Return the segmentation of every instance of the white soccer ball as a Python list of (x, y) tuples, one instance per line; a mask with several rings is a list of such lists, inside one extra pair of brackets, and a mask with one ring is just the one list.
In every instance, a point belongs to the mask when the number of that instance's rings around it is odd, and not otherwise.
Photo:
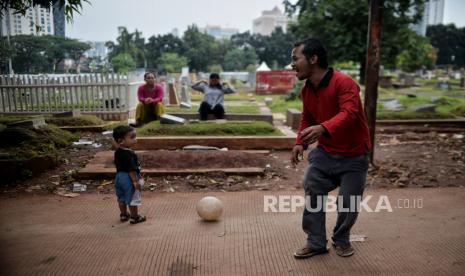
[(199, 216), (206, 221), (215, 221), (222, 215), (223, 209), (223, 205), (221, 201), (217, 198), (212, 196), (207, 196), (198, 201), (196, 208)]

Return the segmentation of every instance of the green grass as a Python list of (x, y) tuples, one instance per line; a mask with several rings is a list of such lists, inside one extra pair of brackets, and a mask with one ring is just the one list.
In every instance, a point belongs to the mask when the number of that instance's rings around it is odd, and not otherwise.
[[(228, 94), (224, 95), (224, 100), (227, 101), (248, 101), (254, 97), (254, 95), (253, 93), (241, 92), (235, 92), (237, 93)], [(195, 101), (199, 102), (202, 101), (203, 97), (203, 94), (199, 92), (192, 92), (191, 95), (191, 101)]]
[(57, 156), (59, 149), (69, 146), (71, 142), (78, 139), (78, 136), (67, 131), (61, 130), (56, 126), (50, 125), (46, 125), (38, 128), (39, 129), (13, 128), (5, 128), (0, 131), (0, 139), (2, 142), (0, 145), (0, 155), (2, 159), (15, 160), (26, 160), (38, 156)]
[[(228, 113), (252, 114), (259, 114), (260, 110), (258, 106), (256, 105), (252, 105), (247, 103), (247, 104), (242, 105), (238, 106), (225, 106), (225, 112)], [(199, 106), (193, 106), (193, 107), (189, 109), (185, 108), (175, 107), (166, 107), (166, 112), (169, 113), (197, 113), (198, 107)]]
[(272, 105), (268, 106), (273, 113), (281, 113), (286, 114), (288, 108), (295, 108), (299, 110), (302, 110), (302, 103), (299, 99), (295, 100), (287, 101), (285, 99), (285, 95), (257, 95), (256, 97), (257, 101), (261, 102), (265, 102), (265, 98), (272, 98)]
[(58, 126), (92, 126), (101, 125), (105, 123), (103, 120), (96, 116), (92, 115), (80, 115), (82, 116), (70, 117), (46, 117), (46, 120), (45, 118), (47, 124), (52, 124)]
[(157, 121), (145, 125), (137, 129), (138, 136), (230, 136), (253, 135), (276, 136), (280, 136), (284, 135), (280, 131), (270, 124), (266, 122), (228, 122), (224, 123), (210, 122), (189, 123), (184, 125), (169, 125), (161, 124)]
[[(42, 116), (44, 116), (46, 123), (58, 126), (91, 126), (100, 125), (104, 124), (104, 121), (96, 116), (92, 115), (84, 115), (73, 117), (54, 117), (48, 114)], [(9, 123), (25, 120), (32, 118), (34, 116), (0, 116), (0, 123), (5, 125)]]
[(453, 118), (456, 117), (452, 114), (444, 113), (440, 112), (428, 113), (420, 113), (408, 111), (380, 111), (378, 112), (377, 113), (377, 119), (387, 119), (391, 120), (398, 119), (440, 119)]

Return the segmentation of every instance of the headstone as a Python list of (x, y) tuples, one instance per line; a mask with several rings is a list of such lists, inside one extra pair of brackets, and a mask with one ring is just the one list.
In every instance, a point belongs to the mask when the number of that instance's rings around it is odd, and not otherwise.
[(187, 121), (185, 119), (175, 116), (167, 114), (162, 114), (160, 118), (160, 123), (163, 124), (183, 124)]
[(463, 76), (460, 80), (460, 87), (463, 88), (465, 87), (465, 79)]
[(415, 82), (415, 76), (411, 74), (405, 74), (404, 77), (404, 85), (407, 86), (414, 86)]
[(163, 99), (163, 104), (165, 105), (169, 104), (170, 100), (169, 93), (168, 88), (169, 90), (169, 87), (167, 83), (168, 82), (161, 82), (161, 84), (163, 87), (164, 94)]
[(171, 83), (168, 83), (169, 97), (169, 104), (172, 105), (179, 105), (178, 95), (177, 95), (175, 86), (173, 82), (169, 82)]
[(188, 146), (184, 146), (183, 149), (184, 151), (195, 150), (220, 150), (220, 148), (211, 146), (194, 145), (186, 145)]
[(291, 108), (287, 110), (286, 117), (286, 125), (290, 127), (294, 130), (295, 130), (299, 129), (301, 116), (301, 111), (298, 110), (294, 108)]
[(76, 117), (81, 116), (81, 113), (79, 109), (72, 109), (74, 110), (62, 112), (53, 114), (53, 117)]
[(14, 122), (7, 124), (7, 127), (16, 127), (33, 128), (37, 129), (38, 128), (41, 126), (46, 125), (46, 124), (45, 120), (43, 116), (39, 116), (26, 120)]
[(190, 109), (192, 108), (192, 105), (186, 102), (181, 102), (180, 105), (181, 108)]
[(436, 105), (432, 104), (423, 104), (425, 105), (420, 105), (412, 108), (413, 113), (414, 112), (423, 113), (434, 113), (435, 111)]
[(190, 95), (187, 84), (183, 83), (181, 86), (181, 102), (188, 103), (190, 103)]
[(379, 83), (380, 87), (384, 88), (388, 88), (392, 87), (392, 76), (380, 76), (379, 79)]
[(269, 97), (267, 97), (266, 96), (265, 101), (266, 106), (271, 106), (273, 101), (273, 99)]
[(399, 103), (397, 99), (392, 99), (388, 100), (385, 100), (382, 104), (384, 108), (384, 109), (392, 111), (398, 111), (403, 109), (403, 107), (401, 103)]

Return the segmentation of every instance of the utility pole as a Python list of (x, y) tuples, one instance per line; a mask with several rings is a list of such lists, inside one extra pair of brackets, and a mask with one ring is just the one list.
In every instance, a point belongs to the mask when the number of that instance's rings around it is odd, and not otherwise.
[[(11, 24), (10, 19), (11, 21), (10, 14), (10, 9), (11, 8), (7, 7), (6, 12), (6, 24), (7, 32), (6, 30), (7, 38), (7, 43), (9, 48), (11, 48), (10, 40)], [(11, 57), (8, 57), (8, 73), (10, 74), (14, 74), (12, 66), (12, 62)]]
[(369, 128), (372, 149), (369, 154), (371, 163), (374, 167), (377, 167), (374, 162), (375, 129), (376, 125), (376, 116), (378, 92), (379, 70), (380, 65), (381, 33), (381, 18), (382, 14), (381, 10), (383, 5), (383, 0), (370, 0), (367, 49), (365, 83), (365, 89), (364, 106)]

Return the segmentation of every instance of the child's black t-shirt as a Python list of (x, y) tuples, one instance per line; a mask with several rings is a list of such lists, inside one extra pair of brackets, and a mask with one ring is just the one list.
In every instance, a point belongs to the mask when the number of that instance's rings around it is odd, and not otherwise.
[(135, 171), (136, 173), (140, 173), (141, 171), (140, 165), (138, 161), (138, 158), (136, 154), (133, 150), (127, 149), (118, 148), (115, 152), (114, 157), (114, 162), (118, 173), (119, 172), (128, 172)]

